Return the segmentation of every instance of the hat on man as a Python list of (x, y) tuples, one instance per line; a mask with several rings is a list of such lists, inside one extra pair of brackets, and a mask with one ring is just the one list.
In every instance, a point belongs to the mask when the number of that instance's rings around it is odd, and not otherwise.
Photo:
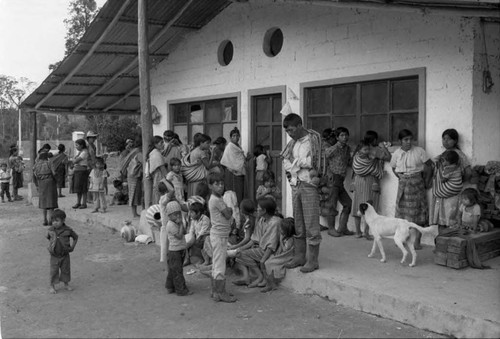
[(93, 137), (97, 138), (98, 136), (98, 134), (92, 131), (88, 131), (86, 136), (87, 138), (92, 137)]

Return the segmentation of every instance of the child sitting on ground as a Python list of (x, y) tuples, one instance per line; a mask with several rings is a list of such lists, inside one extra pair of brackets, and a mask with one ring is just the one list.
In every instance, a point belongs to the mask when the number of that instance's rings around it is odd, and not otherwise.
[(110, 206), (117, 205), (127, 205), (128, 203), (128, 187), (127, 183), (123, 183), (120, 179), (116, 179), (114, 180), (113, 181), (113, 185), (116, 190), (111, 201)]
[(166, 207), (166, 213), (169, 220), (166, 227), (168, 242), (168, 252), (167, 256), (168, 272), (165, 286), (169, 294), (175, 293), (179, 296), (184, 296), (192, 294), (187, 288), (183, 274), (183, 263), (186, 250), (185, 231), (182, 220), (181, 205), (176, 201), (170, 201)]
[(181, 173), (181, 161), (177, 158), (170, 158), (170, 163), (171, 171), (166, 175), (166, 179), (173, 183), (175, 192), (175, 196), (178, 202), (182, 205), (185, 201), (185, 195), (184, 182), (183, 177)]
[(466, 231), (471, 231), (474, 233), (478, 233), (478, 225), (481, 214), (481, 209), (478, 203), (479, 199), (477, 190), (473, 188), (467, 188), (461, 193), (462, 202), (459, 208), (457, 219), (458, 221), (458, 227)]
[[(189, 205), (190, 230), (193, 234), (194, 242), (190, 248), (188, 248), (188, 253), (189, 259), (200, 254), (203, 260), (200, 264), (205, 265), (210, 265), (210, 258), (207, 253), (207, 239), (209, 242), (210, 227), (210, 219), (203, 213), (205, 208), (200, 202), (194, 202)], [(185, 260), (185, 265), (187, 264)]]
[(286, 271), (285, 265), (289, 263), (293, 259), (294, 253), (294, 244), (295, 226), (293, 218), (285, 218), (281, 223), (279, 244), (275, 253), (266, 261), (261, 269), (263, 271), (267, 284), (261, 291), (263, 293), (271, 291), (276, 289), (279, 281), (285, 277)]
[(268, 196), (272, 197), (275, 201), (281, 198), (281, 193), (280, 189), (276, 186), (274, 173), (271, 171), (266, 171), (263, 175), (263, 184), (258, 187), (256, 193), (256, 197), (257, 201), (260, 197)]
[[(70, 257), (70, 252), (73, 252), (78, 240), (78, 235), (69, 227), (65, 223), (66, 216), (65, 212), (59, 209), (55, 209), (52, 214), (52, 225), (48, 230), (47, 239), (49, 239), (49, 245), (48, 249), (51, 255), (50, 258), (50, 293), (53, 294), (57, 293), (55, 285), (62, 281), (67, 291), (71, 291), (72, 289), (69, 285), (69, 281), (71, 280)], [(70, 238), (73, 238), (73, 244), (70, 243)]]
[[(238, 251), (238, 249), (249, 243), (254, 230), (255, 224), (255, 205), (253, 201), (249, 199), (243, 199), (240, 205), (240, 211), (244, 221), (243, 222), (244, 238), (238, 243), (234, 245), (228, 245), (228, 257), (235, 257)], [(234, 268), (242, 272), (242, 276), (240, 279), (233, 281), (233, 284), (238, 285), (247, 285), (249, 278), (248, 273), (248, 269), (244, 266), (236, 262)]]

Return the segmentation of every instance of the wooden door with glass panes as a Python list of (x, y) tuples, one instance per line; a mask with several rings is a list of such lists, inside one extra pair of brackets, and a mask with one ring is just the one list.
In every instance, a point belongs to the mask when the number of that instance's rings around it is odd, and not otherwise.
[[(255, 146), (260, 144), (264, 146), (265, 150), (269, 150), (272, 161), (268, 167), (275, 175), (276, 181), (276, 185), (282, 192), (282, 184), (283, 180), (282, 173), (282, 163), (279, 155), (282, 150), (282, 140), (283, 136), (282, 117), (280, 113), (282, 106), (282, 94), (268, 94), (264, 95), (253, 96), (251, 102), (252, 106), (251, 110), (252, 114), (253, 128), (253, 132), (252, 143), (250, 151), (253, 152)], [(281, 196), (277, 201), (278, 210), (282, 211), (282, 204), (283, 200)], [(258, 186), (256, 182), (252, 191), (255, 192)]]

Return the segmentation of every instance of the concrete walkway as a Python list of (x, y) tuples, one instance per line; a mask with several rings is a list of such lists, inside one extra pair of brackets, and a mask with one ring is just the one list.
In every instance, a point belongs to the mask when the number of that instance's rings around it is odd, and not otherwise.
[[(372, 245), (371, 241), (352, 237), (332, 238), (325, 233), (320, 249), (320, 269), (310, 274), (303, 274), (297, 269), (289, 271), (282, 285), (299, 293), (319, 295), (339, 304), (424, 329), (456, 337), (500, 337), (500, 256), (484, 263), (493, 268), (489, 270), (480, 270), (469, 268), (458, 270), (433, 264), (433, 247), (428, 245), (418, 252), (417, 266), (413, 268), (400, 264), (401, 253), (392, 240), (388, 239), (384, 240), (388, 263), (381, 263), (379, 252), (374, 259), (367, 257)], [(92, 205), (83, 210), (74, 210), (70, 207), (75, 204), (76, 195), (68, 195), (68, 197), (59, 199), (59, 206), (67, 212), (68, 218), (91, 224), (98, 223), (119, 231), (124, 220), (131, 220), (134, 226), (138, 227), (139, 219), (132, 219), (129, 206), (110, 206), (107, 213), (91, 213)], [(38, 198), (33, 198), (33, 205), (38, 206)]]

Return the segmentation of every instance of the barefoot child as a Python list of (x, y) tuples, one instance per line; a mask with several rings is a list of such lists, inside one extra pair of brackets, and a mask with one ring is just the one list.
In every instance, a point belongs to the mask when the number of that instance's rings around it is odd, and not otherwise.
[(89, 191), (93, 193), (94, 200), (95, 204), (95, 208), (91, 213), (97, 213), (102, 204), (102, 212), (105, 213), (107, 207), (106, 194), (107, 180), (108, 174), (105, 168), (104, 158), (100, 157), (96, 157), (95, 168), (90, 172), (89, 179), (90, 182)]
[(275, 253), (264, 263), (264, 267), (261, 268), (266, 278), (267, 285), (260, 291), (264, 293), (269, 292), (276, 289), (279, 281), (285, 277), (286, 270), (285, 265), (289, 263), (293, 259), (295, 227), (293, 218), (286, 218), (281, 222), (280, 235), (280, 239), (278, 247)]
[(281, 190), (276, 186), (275, 177), (274, 173), (271, 171), (265, 171), (265, 172), (262, 177), (262, 185), (260, 185), (257, 189), (256, 194), (256, 198), (257, 200), (262, 197), (266, 196), (270, 196), (277, 201), (277, 200), (281, 198)]
[(236, 258), (237, 262), (247, 267), (257, 278), (247, 286), (249, 287), (265, 287), (266, 283), (261, 269), (270, 256), (275, 253), (279, 242), (279, 237), (282, 219), (275, 215), (276, 209), (276, 202), (270, 197), (263, 197), (258, 200), (257, 207), (258, 220), (253, 234), (249, 243), (237, 250), (240, 254)]
[(178, 202), (182, 205), (185, 201), (185, 196), (184, 181), (183, 177), (181, 173), (181, 161), (177, 158), (171, 158), (170, 161), (171, 171), (166, 175), (166, 179), (170, 181), (173, 185), (175, 190), (175, 196)]
[[(65, 223), (66, 216), (65, 212), (59, 209), (55, 209), (52, 214), (52, 225), (48, 230), (47, 239), (49, 239), (49, 245), (48, 249), (51, 255), (50, 258), (50, 287), (49, 291), (53, 294), (57, 293), (55, 286), (60, 281), (64, 283), (66, 290), (71, 291), (72, 289), (69, 285), (69, 281), (71, 280), (70, 259), (69, 253), (73, 252), (78, 240), (78, 235), (69, 227)], [(73, 244), (70, 243), (70, 238), (73, 238)]]
[(207, 254), (206, 250), (206, 240), (210, 233), (210, 218), (204, 214), (203, 215), (204, 208), (203, 204), (199, 202), (194, 202), (189, 205), (190, 228), (195, 240), (193, 244), (189, 250), (190, 251), (189, 256), (191, 257), (195, 251), (201, 254), (203, 258), (203, 262), (200, 264), (209, 265), (210, 263), (210, 258)]
[(169, 220), (166, 227), (168, 242), (168, 252), (167, 256), (168, 272), (165, 286), (169, 294), (175, 293), (179, 296), (184, 296), (192, 294), (186, 286), (183, 274), (183, 263), (186, 250), (185, 231), (182, 220), (181, 205), (176, 201), (170, 201), (166, 207), (166, 213)]
[[(237, 244), (228, 246), (228, 257), (235, 257), (238, 252), (242, 250), (240, 249), (251, 241), (251, 237), (254, 231), (255, 225), (255, 205), (253, 201), (249, 199), (244, 199), (240, 205), (240, 211), (244, 220), (243, 226), (244, 234), (244, 239)], [(236, 262), (234, 267), (242, 272), (242, 276), (240, 279), (233, 281), (233, 284), (238, 285), (249, 285), (249, 280), (248, 271), (247, 267)]]
[(209, 207), (210, 219), (212, 227), (210, 231), (210, 240), (213, 253), (212, 276), (212, 298), (217, 301), (228, 302), (235, 302), (237, 298), (226, 292), (225, 285), (226, 280), (225, 278), (227, 251), (228, 239), (231, 228), (232, 209), (227, 206), (222, 198), (224, 191), (224, 178), (218, 173), (210, 173), (208, 179), (208, 183), (212, 193), (208, 205)]

